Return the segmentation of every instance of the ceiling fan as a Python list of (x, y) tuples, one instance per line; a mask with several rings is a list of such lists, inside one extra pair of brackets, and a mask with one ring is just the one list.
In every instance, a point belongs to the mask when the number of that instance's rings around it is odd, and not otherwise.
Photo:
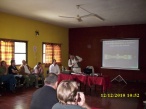
[(90, 12), (87, 10), (81, 7), (81, 5), (76, 5), (77, 8), (79, 9), (79, 8), (89, 13), (90, 14), (84, 15), (82, 16), (78, 15), (75, 17), (64, 16), (60, 16), (58, 17), (69, 18), (74, 18), (78, 20), (78, 22), (82, 22), (83, 21), (82, 18), (93, 16), (101, 20), (102, 21), (106, 20), (105, 19), (98, 15), (94, 13)]

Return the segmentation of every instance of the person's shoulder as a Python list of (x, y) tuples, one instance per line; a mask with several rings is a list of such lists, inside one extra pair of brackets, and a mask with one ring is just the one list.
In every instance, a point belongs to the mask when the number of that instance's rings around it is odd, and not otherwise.
[(49, 67), (53, 66), (53, 64), (49, 64), (51, 65)]
[(34, 68), (35, 70), (37, 67), (37, 65), (35, 65)]
[(8, 65), (8, 69), (12, 68), (11, 64), (9, 67)]
[(69, 104), (71, 105), (65, 105), (58, 102), (59, 103), (57, 103), (51, 108), (54, 109), (67, 109), (65, 108), (74, 109), (84, 109), (80, 106), (76, 105), (73, 105)]
[(25, 65), (29, 68), (31, 67), (27, 64)]
[(44, 87), (42, 87), (40, 88), (35, 91), (34, 90), (33, 96), (38, 95), (42, 92), (42, 88)]
[(57, 64), (55, 65), (59, 67), (59, 65)]
[(20, 65), (19, 69), (20, 68), (23, 68), (24, 66), (25, 65)]
[(83, 109), (81, 106), (77, 105), (69, 105), (67, 106), (71, 109)]
[(62, 104), (58, 102), (59, 103), (53, 104), (55, 105), (51, 108), (54, 109), (64, 109), (62, 106)]
[(44, 86), (40, 89), (43, 90), (47, 90), (45, 91), (51, 90), (55, 92), (57, 91), (52, 87), (50, 86)]

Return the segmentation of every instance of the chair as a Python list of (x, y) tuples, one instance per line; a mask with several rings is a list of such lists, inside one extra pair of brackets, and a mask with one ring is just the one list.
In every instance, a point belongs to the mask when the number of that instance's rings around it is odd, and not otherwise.
[(7, 84), (3, 82), (0, 82), (0, 90), (2, 90), (6, 91), (7, 87)]

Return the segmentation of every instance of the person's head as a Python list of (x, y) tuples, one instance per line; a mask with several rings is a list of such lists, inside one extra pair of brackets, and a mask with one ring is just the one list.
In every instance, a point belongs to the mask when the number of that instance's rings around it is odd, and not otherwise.
[(70, 59), (74, 60), (72, 59), (74, 59), (74, 55), (70, 55)]
[(46, 77), (44, 81), (45, 85), (47, 85), (52, 86), (55, 90), (57, 88), (58, 80), (58, 76), (54, 73), (49, 73), (47, 77)]
[(14, 66), (15, 66), (15, 60), (11, 60), (11, 65)]
[(38, 62), (37, 66), (40, 67), (41, 67), (42, 63), (40, 62)]
[(1, 61), (0, 65), (1, 64), (0, 66), (2, 67), (5, 67), (6, 66), (6, 62), (5, 61)]
[(57, 90), (57, 97), (60, 103), (65, 104), (67, 104), (67, 102), (75, 102), (76, 100), (77, 93), (78, 91), (78, 87), (76, 82), (74, 81), (67, 80), (63, 81), (58, 85)]
[(22, 60), (22, 64), (25, 65), (26, 63), (26, 61), (24, 60)]
[(54, 58), (52, 61), (52, 64), (56, 65), (54, 64), (56, 64), (56, 60)]

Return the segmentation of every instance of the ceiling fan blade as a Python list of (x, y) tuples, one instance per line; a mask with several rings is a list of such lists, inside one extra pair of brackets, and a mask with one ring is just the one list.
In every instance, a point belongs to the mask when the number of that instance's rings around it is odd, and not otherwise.
[(94, 14), (92, 15), (103, 21), (105, 20), (105, 19), (96, 14)]
[(80, 8), (85, 11), (92, 14), (91, 12), (87, 10), (82, 7), (80, 6), (82, 5), (77, 5), (79, 9)]
[(69, 18), (75, 18), (77, 17), (72, 17), (64, 16), (60, 16), (58, 17)]
[(89, 16), (93, 16), (93, 14), (88, 14), (86, 15), (80, 16), (80, 18), (89, 17)]

